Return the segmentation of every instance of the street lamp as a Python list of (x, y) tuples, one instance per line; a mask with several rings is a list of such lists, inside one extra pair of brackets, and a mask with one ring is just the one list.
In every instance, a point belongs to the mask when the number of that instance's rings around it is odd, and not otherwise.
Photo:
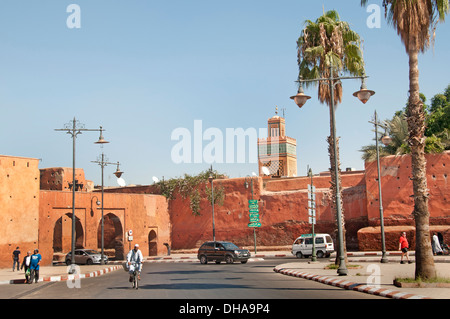
[(310, 178), (311, 182), (310, 187), (311, 187), (310, 196), (309, 200), (311, 208), (311, 214), (312, 234), (312, 242), (313, 240), (312, 252), (311, 261), (316, 263), (317, 259), (315, 244), (315, 227), (314, 227), (316, 220), (316, 213), (314, 196), (313, 177), (312, 169), (310, 168), (309, 168), (307, 173)]
[(362, 84), (360, 90), (354, 93), (353, 96), (357, 97), (363, 104), (366, 104), (367, 102), (370, 98), (372, 96), (376, 93), (375, 92), (371, 90), (368, 90), (365, 83), (365, 77), (362, 77), (361, 80), (362, 80)]
[(72, 163), (73, 174), (72, 185), (72, 227), (71, 250), (71, 266), (68, 274), (73, 274), (75, 271), (75, 252), (76, 230), (75, 202), (75, 192), (76, 190), (75, 171), (76, 137), (83, 132), (88, 131), (100, 131), (100, 138), (96, 143), (100, 144), (107, 143), (103, 138), (102, 134), (103, 130), (100, 125), (100, 129), (86, 129), (75, 117), (72, 121), (64, 125), (64, 129), (55, 129), (55, 131), (64, 131), (72, 136), (72, 146), (73, 150)]
[(119, 171), (119, 162), (115, 163), (112, 163), (105, 161), (105, 157), (103, 152), (102, 151), (101, 157), (96, 161), (91, 161), (92, 163), (96, 163), (100, 165), (101, 167), (101, 257), (100, 264), (103, 265), (104, 263), (104, 167), (108, 165), (108, 164), (115, 165), (117, 164), (117, 171), (114, 173), (117, 177), (117, 172), (121, 172), (118, 178), (124, 173)]
[(291, 99), (293, 99), (300, 109), (311, 97), (304, 94), (303, 86), (301, 81), (299, 81), (299, 86), (298, 93), (296, 96), (292, 96)]
[[(383, 207), (382, 202), (381, 176), (380, 167), (379, 144), (378, 129), (379, 126), (383, 128), (387, 131), (387, 125), (379, 122), (377, 117), (377, 113), (375, 110), (374, 115), (374, 120), (368, 122), (374, 124), (375, 128), (376, 151), (377, 161), (378, 184), (379, 198), (380, 225), (381, 236), (382, 246), (382, 254), (381, 263), (387, 263), (389, 262), (386, 255), (385, 239), (384, 224)], [(388, 136), (385, 131), (385, 135), (381, 139), (382, 143), (387, 146), (392, 142), (392, 138)]]
[(211, 197), (212, 213), (212, 217), (213, 235), (213, 240), (215, 243), (215, 229), (214, 212), (214, 192), (213, 183), (212, 168), (208, 179), (211, 184)]
[(336, 138), (335, 112), (334, 101), (334, 92), (336, 84), (345, 79), (361, 79), (362, 81), (361, 90), (352, 94), (357, 97), (365, 104), (375, 92), (366, 89), (364, 79), (368, 77), (366, 75), (354, 77), (346, 76), (348, 77), (334, 77), (333, 72), (333, 67), (330, 65), (330, 76), (327, 78), (321, 78), (309, 80), (304, 80), (300, 77), (298, 81), (299, 85), (298, 95), (291, 97), (300, 108), (311, 98), (303, 93), (302, 83), (311, 82), (318, 82), (323, 81), (328, 83), (330, 91), (331, 101), (330, 109), (332, 138), (334, 153), (334, 158), (336, 189), (336, 211), (338, 227), (339, 253), (339, 257), (340, 265), (337, 271), (339, 275), (347, 275), (348, 271), (345, 264), (343, 241), (342, 218), (342, 211), (340, 197), (340, 186), (338, 182), (339, 173), (338, 170), (339, 165), (338, 158)]

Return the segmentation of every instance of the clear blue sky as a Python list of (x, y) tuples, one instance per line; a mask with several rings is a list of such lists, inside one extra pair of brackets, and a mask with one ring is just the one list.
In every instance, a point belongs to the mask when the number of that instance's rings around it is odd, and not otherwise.
[[(0, 5), (0, 104), (2, 123), (0, 127), (0, 154), (42, 159), (40, 167), (72, 167), (72, 147), (70, 135), (54, 131), (75, 117), (88, 128), (103, 126), (105, 139), (111, 141), (103, 149), (110, 163), (120, 161), (127, 184), (152, 184), (152, 176), (168, 178), (197, 173), (210, 167), (210, 163), (190, 164), (176, 164), (171, 157), (171, 150), (177, 142), (171, 140), (171, 133), (180, 126), (193, 132), (194, 120), (202, 120), (203, 129), (216, 128), (225, 132), (226, 128), (265, 128), (269, 117), (274, 115), (275, 106), (285, 108), (287, 135), (297, 139), (298, 173), (305, 176), (308, 164), (316, 172), (328, 170), (329, 165), (326, 138), (329, 134), (329, 111), (318, 102), (316, 90), (312, 88), (307, 91), (313, 98), (301, 110), (288, 98), (296, 93), (297, 65), (296, 42), (306, 19), (315, 20), (325, 10), (334, 9), (363, 37), (368, 87), (377, 93), (365, 106), (351, 95), (359, 89), (360, 81), (345, 80), (343, 102), (337, 109), (337, 131), (340, 138), (341, 167), (365, 168), (358, 149), (373, 142), (373, 126), (368, 123), (376, 109), (382, 119), (391, 118), (394, 112), (406, 105), (408, 86), (408, 59), (400, 39), (381, 14), (381, 28), (369, 29), (366, 23), (369, 13), (359, 5), (359, 0), (323, 1), (285, 0), (281, 1), (253, 0), (240, 1), (180, 0), (119, 0), (115, 1), (97, 0), (1, 0)], [(450, 43), (448, 39), (450, 27), (448, 23), (438, 25), (435, 47), (420, 57), (420, 89), (429, 99), (448, 85)], [(95, 143), (99, 135), (95, 132), (85, 132), (77, 138), (77, 166), (85, 170), (86, 178), (100, 184), (100, 167), (93, 163), (102, 151)], [(245, 176), (257, 171), (257, 163), (214, 164), (214, 168), (233, 177)], [(81, 9), (81, 29), (70, 29), (65, 22), (70, 14), (65, 11), (70, 4), (77, 4)], [(117, 185), (113, 174), (115, 167), (111, 165), (105, 168), (105, 185)]]

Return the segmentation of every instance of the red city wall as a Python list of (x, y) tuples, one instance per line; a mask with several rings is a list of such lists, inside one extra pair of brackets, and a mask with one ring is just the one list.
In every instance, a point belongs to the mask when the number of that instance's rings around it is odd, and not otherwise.
[[(282, 179), (263, 179), (254, 177), (254, 199), (259, 200), (262, 227), (256, 229), (257, 245), (275, 246), (282, 245), (290, 245), (299, 234), (311, 232), (311, 226), (308, 222), (307, 203), (307, 186), (312, 181), (306, 177)], [(378, 226), (380, 222), (376, 162), (366, 163), (366, 172), (342, 172), (342, 179), (344, 203), (343, 209), (345, 221), (347, 248), (351, 250), (379, 250), (381, 235)], [(410, 155), (384, 157), (381, 161), (382, 187), (386, 241), (397, 244), (400, 229), (404, 227), (407, 231), (415, 224), (411, 214), (413, 210), (411, 172)], [(253, 230), (248, 227), (248, 201), (251, 197), (250, 189), (244, 187), (244, 177), (217, 181), (214, 184), (223, 186), (226, 194), (223, 206), (215, 205), (215, 227), (217, 240), (231, 240), (242, 246), (253, 247)], [(174, 249), (197, 248), (204, 240), (212, 240), (212, 214), (211, 205), (203, 195), (200, 205), (201, 216), (193, 216), (189, 207), (189, 200), (178, 196), (169, 203), (172, 226), (172, 243)], [(443, 232), (446, 241), (450, 240), (446, 225), (450, 225), (450, 216), (448, 175), (450, 164), (450, 151), (442, 154), (427, 155), (428, 186), (430, 190), (429, 210), (431, 230)], [(335, 239), (335, 217), (332, 213), (330, 204), (331, 196), (329, 188), (330, 176), (314, 176), (313, 183), (316, 188), (317, 223), (314, 231), (330, 233)], [(414, 237), (412, 231), (408, 239), (414, 246)], [(389, 226), (402, 226), (397, 228)], [(204, 189), (204, 185), (198, 188)]]
[[(64, 190), (68, 180), (69, 169), (46, 169), (39, 172), (37, 159), (4, 156), (0, 156), (0, 267), (10, 267), (12, 262), (11, 254), (17, 245), (22, 249), (22, 258), (27, 250), (39, 248), (44, 258), (44, 264), (50, 264), (55, 249), (65, 254), (70, 250), (71, 236), (72, 193)], [(126, 252), (129, 248), (125, 232), (131, 228), (134, 233), (134, 243), (139, 243), (145, 255), (166, 254), (167, 250), (163, 243), (168, 243), (172, 249), (186, 249), (198, 247), (203, 241), (212, 239), (212, 208), (205, 195), (205, 184), (198, 187), (201, 194), (200, 216), (194, 216), (190, 208), (190, 200), (178, 196), (169, 201), (157, 194), (156, 186), (125, 187), (105, 190), (105, 234), (107, 248), (121, 254), (120, 247)], [(300, 234), (311, 232), (311, 226), (308, 222), (308, 197), (307, 186), (312, 181), (307, 177), (276, 179), (265, 179), (254, 176), (254, 199), (258, 200), (262, 227), (256, 229), (257, 245), (271, 246), (288, 245)], [(378, 189), (376, 162), (368, 162), (363, 172), (343, 172), (342, 179), (347, 249), (378, 250), (380, 245)], [(382, 189), (386, 240), (388, 249), (395, 249), (399, 234), (403, 230), (407, 231), (410, 244), (414, 245), (414, 227), (410, 155), (385, 157), (381, 159)], [(224, 187), (224, 205), (215, 205), (215, 227), (217, 240), (230, 240), (241, 246), (253, 247), (253, 229), (248, 227), (249, 220), (248, 201), (251, 197), (251, 189), (245, 187), (245, 178), (214, 180), (215, 187)], [(450, 151), (441, 154), (427, 155), (427, 170), (429, 194), (430, 230), (444, 233), (444, 241), (450, 242), (450, 224), (449, 185)], [(96, 201), (101, 197), (99, 192), (76, 192), (76, 213), (80, 235), (77, 242), (80, 247), (98, 249), (100, 214)], [(329, 233), (335, 238), (335, 217), (331, 210), (330, 176), (314, 176), (313, 183), (316, 188), (316, 205), (317, 223), (314, 231)], [(61, 190), (39, 190), (39, 183), (43, 189), (56, 187)], [(88, 184), (80, 170), (80, 178)], [(53, 183), (52, 178), (59, 178), (60, 182)]]
[[(122, 258), (136, 242), (145, 256), (167, 253), (164, 243), (170, 243), (170, 220), (167, 210), (167, 201), (163, 196), (155, 195), (127, 194), (114, 194), (104, 193), (104, 247), (113, 251), (113, 257)], [(45, 264), (50, 264), (56, 251), (65, 254), (71, 250), (72, 218), (72, 192), (64, 191), (40, 191), (39, 220), (39, 247)], [(77, 248), (83, 248), (101, 250), (101, 206), (97, 205), (96, 201), (101, 199), (101, 192), (76, 192), (75, 216), (79, 221), (77, 225), (77, 237), (76, 244)], [(133, 233), (133, 242), (128, 242), (126, 234), (131, 229)], [(57, 251), (53, 250), (57, 247)]]
[(39, 178), (38, 159), (8, 156), (0, 155), (0, 267), (6, 267), (11, 269), (13, 264), (12, 253), (18, 245), (22, 253), (21, 258), (26, 255), (26, 251), (33, 251), (38, 245), (39, 222), (37, 214), (39, 207)]
[[(264, 180), (259, 177), (254, 177), (254, 199), (259, 201), (260, 218), (262, 227), (256, 229), (257, 245), (270, 246), (289, 245), (300, 233), (311, 232), (311, 226), (308, 222), (308, 196), (306, 185), (311, 182), (308, 177), (293, 178), (286, 180)], [(251, 190), (244, 187), (245, 178), (234, 178), (236, 179), (218, 180), (214, 182), (215, 187), (223, 187), (225, 194), (223, 206), (215, 205), (214, 216), (216, 240), (230, 240), (241, 246), (252, 246), (254, 242), (253, 229), (248, 227), (249, 220), (248, 201), (251, 197)], [(204, 240), (212, 240), (212, 211), (211, 204), (203, 195), (200, 204), (200, 216), (193, 216), (189, 207), (189, 199), (184, 199), (179, 195), (168, 204), (172, 223), (172, 244), (174, 249), (184, 249), (198, 247)], [(364, 174), (359, 173), (343, 177), (344, 211), (347, 220), (352, 220), (347, 235), (350, 244), (356, 245), (356, 230), (366, 223)], [(313, 182), (316, 187), (316, 212), (318, 221), (315, 228), (316, 232), (334, 233), (334, 217), (331, 212), (330, 203), (331, 195), (328, 187), (330, 177), (314, 177)], [(289, 186), (283, 190), (283, 181)], [(199, 189), (205, 189), (203, 184)]]

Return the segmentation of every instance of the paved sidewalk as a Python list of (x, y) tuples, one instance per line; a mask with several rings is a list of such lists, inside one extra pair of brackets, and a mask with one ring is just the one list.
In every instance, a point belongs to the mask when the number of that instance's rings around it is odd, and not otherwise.
[[(410, 264), (400, 264), (400, 259), (401, 253), (397, 252), (387, 252), (388, 263), (381, 263), (381, 253), (377, 252), (348, 252), (348, 274), (345, 276), (339, 276), (336, 269), (327, 269), (327, 266), (334, 263), (334, 258), (323, 260), (319, 259), (319, 262), (314, 263), (310, 262), (291, 262), (278, 265), (274, 268), (275, 272), (285, 275), (317, 281), (321, 283), (362, 292), (395, 299), (450, 299), (450, 287), (405, 288), (394, 286), (394, 278), (413, 278), (415, 274), (415, 266), (414, 262)], [(450, 278), (450, 256), (434, 256), (435, 264), (438, 277)], [(410, 260), (414, 261), (414, 252), (409, 252)], [(359, 268), (352, 268), (351, 265), (359, 266)]]
[[(394, 286), (393, 282), (395, 277), (414, 277), (415, 264), (400, 264), (400, 254), (396, 252), (388, 252), (389, 263), (385, 264), (380, 263), (381, 255), (377, 252), (348, 252), (349, 265), (359, 265), (361, 268), (353, 269), (349, 267), (347, 276), (339, 276), (334, 269), (326, 269), (326, 266), (332, 264), (335, 259), (321, 259), (316, 263), (309, 263), (305, 260), (299, 261), (288, 251), (262, 251), (252, 255), (252, 261), (262, 260), (268, 258), (276, 258), (279, 263), (273, 270), (278, 274), (292, 276), (294, 281), (300, 278), (312, 280), (346, 289), (350, 289), (396, 299), (422, 299), (426, 298), (441, 299), (450, 299), (450, 288), (402, 288)], [(76, 275), (68, 275), (68, 266), (64, 265), (40, 266), (40, 281), (55, 281), (74, 280)], [(80, 265), (80, 271), (79, 278), (84, 278), (100, 276), (116, 270), (123, 271), (122, 261), (113, 261), (106, 265)], [(147, 257), (145, 263), (160, 263), (164, 262), (185, 263), (199, 263), (195, 252), (182, 253), (174, 253), (170, 256)], [(0, 270), (0, 284), (17, 284), (24, 283), (24, 271), (14, 272), (9, 268)], [(438, 276), (450, 278), (450, 256), (435, 256), (435, 264)], [(414, 261), (414, 252), (410, 252), (410, 259)]]
[[(107, 264), (109, 265), (79, 265), (79, 274), (70, 275), (68, 274), (69, 266), (64, 265), (48, 266), (40, 266), (39, 277), (39, 282), (46, 281), (58, 281), (73, 280), (78, 278), (83, 279), (81, 278), (97, 277), (116, 270), (123, 269), (122, 265)], [(25, 278), (24, 271), (13, 271), (9, 269), (0, 269), (0, 285), (5, 284), (25, 284)]]

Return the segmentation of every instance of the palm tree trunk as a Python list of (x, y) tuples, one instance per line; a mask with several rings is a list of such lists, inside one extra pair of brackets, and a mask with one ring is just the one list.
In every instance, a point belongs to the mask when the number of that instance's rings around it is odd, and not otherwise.
[[(334, 133), (332, 127), (333, 127), (331, 109), (332, 106), (329, 106), (330, 114), (330, 135), (327, 139), (329, 145), (328, 148), (330, 161), (331, 187), (330, 186), (332, 199), (331, 202), (331, 210), (336, 211), (336, 215), (334, 216), (336, 220), (336, 238), (338, 238), (338, 220), (336, 202), (336, 198), (339, 198), (341, 209), (341, 226), (342, 228), (343, 242), (344, 260), (346, 265), (348, 264), (345, 234), (346, 236), (345, 226), (343, 206), (342, 195), (342, 187), (340, 170), (339, 151), (339, 138), (336, 136), (337, 155), (334, 151), (333, 140), (333, 135)], [(339, 240), (336, 240), (336, 253), (335, 264), (340, 266), (340, 245)], [(335, 171), (338, 170), (338, 181), (335, 180)], [(338, 159), (338, 167), (336, 167), (335, 162), (335, 155)], [(337, 183), (339, 183), (339, 188), (340, 192), (337, 195)]]
[(415, 277), (425, 279), (436, 277), (436, 272), (432, 253), (429, 226), (428, 193), (426, 174), (425, 143), (425, 138), (424, 134), (425, 128), (425, 117), (422, 103), (419, 94), (419, 85), (418, 50), (410, 49), (408, 53), (409, 57), (409, 72), (410, 92), (407, 117), (409, 134), (409, 142), (411, 150), (413, 185), (414, 203), (414, 210), (413, 215), (415, 220), (416, 232), (416, 239), (415, 256), (416, 264)]

